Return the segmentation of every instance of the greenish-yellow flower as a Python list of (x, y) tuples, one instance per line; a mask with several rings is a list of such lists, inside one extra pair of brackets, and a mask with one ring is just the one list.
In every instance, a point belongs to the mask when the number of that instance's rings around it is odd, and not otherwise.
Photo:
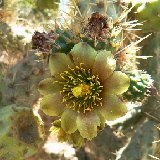
[(57, 53), (51, 56), (49, 60), (49, 66), (51, 73), (52, 77), (44, 80), (40, 82), (39, 87), (40, 93), (44, 96), (41, 102), (41, 108), (47, 115), (54, 116), (61, 116), (61, 127), (66, 133), (71, 134), (78, 130), (80, 134), (83, 138), (91, 139), (97, 135), (97, 127), (104, 128), (106, 120), (113, 120), (124, 115), (127, 111), (125, 104), (121, 102), (117, 96), (123, 93), (128, 89), (130, 82), (128, 76), (120, 71), (115, 71), (116, 65), (116, 61), (110, 51), (103, 50), (97, 51), (87, 44), (87, 43), (81, 42), (76, 44), (68, 55), (61, 53)]

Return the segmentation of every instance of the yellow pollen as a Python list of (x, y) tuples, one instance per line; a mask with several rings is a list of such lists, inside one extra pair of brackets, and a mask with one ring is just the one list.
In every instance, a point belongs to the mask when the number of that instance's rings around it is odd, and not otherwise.
[(91, 91), (90, 90), (90, 86), (89, 86), (85, 84), (81, 84), (77, 86), (72, 89), (72, 92), (75, 97), (77, 97), (85, 95), (90, 93)]
[(73, 88), (72, 91), (73, 95), (76, 97), (80, 96), (82, 92), (82, 86), (80, 85), (78, 86)]

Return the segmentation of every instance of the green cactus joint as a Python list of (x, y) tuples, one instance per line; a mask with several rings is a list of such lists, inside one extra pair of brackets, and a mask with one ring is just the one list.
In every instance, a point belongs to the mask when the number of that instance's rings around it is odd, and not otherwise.
[(123, 94), (124, 99), (127, 99), (129, 101), (138, 101), (140, 102), (144, 100), (149, 96), (150, 96), (150, 92), (149, 90), (153, 85), (153, 78), (152, 80), (151, 75), (147, 74), (145, 71), (137, 70), (133, 70), (135, 71), (131, 71), (127, 73), (126, 73), (130, 78), (130, 85), (128, 89), (128, 91)]
[(57, 36), (56, 40), (55, 41), (52, 45), (52, 54), (56, 53), (57, 52), (61, 52), (66, 53), (66, 54), (70, 52), (74, 45), (75, 45), (76, 41), (79, 41), (79, 37), (75, 37), (71, 31), (71, 30), (66, 29), (65, 31), (62, 30), (58, 27), (56, 30), (51, 32), (53, 35)]
[(17, 113), (17, 115), (11, 119), (13, 119), (13, 125), (12, 127), (19, 140), (25, 143), (32, 144), (30, 143), (35, 143), (37, 140), (39, 136), (38, 129), (38, 124), (36, 120), (33, 115), (32, 111), (28, 112), (24, 111), (24, 112)]
[(0, 116), (1, 114), (0, 121), (0, 132), (1, 130), (0, 137), (0, 143), (1, 149), (0, 156), (2, 159), (13, 160), (23, 160), (33, 155), (38, 152), (38, 144), (39, 146), (41, 142), (42, 134), (40, 133), (42, 126), (42, 125), (38, 119), (34, 116), (32, 111), (29, 108), (21, 106), (11, 105), (10, 106), (6, 106), (1, 109), (0, 110)]
[(103, 50), (97, 51), (85, 42), (80, 42), (74, 46), (69, 54), (60, 53), (56, 53), (50, 56), (49, 62), (49, 66), (51, 73), (52, 77), (41, 81), (39, 85), (39, 90), (42, 95), (44, 95), (40, 105), (44, 113), (50, 116), (61, 116), (61, 127), (67, 134), (72, 134), (78, 131), (83, 138), (90, 140), (97, 136), (97, 127), (104, 128), (106, 120), (113, 120), (124, 115), (127, 111), (127, 106), (117, 97), (127, 90), (130, 84), (130, 80), (128, 76), (120, 71), (115, 71), (116, 65), (116, 61), (110, 51)]

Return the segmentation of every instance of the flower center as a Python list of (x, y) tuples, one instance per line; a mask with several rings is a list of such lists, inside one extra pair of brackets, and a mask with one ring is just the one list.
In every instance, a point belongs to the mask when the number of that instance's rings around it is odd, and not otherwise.
[(62, 79), (58, 82), (62, 85), (63, 85), (63, 89), (61, 92), (61, 93), (63, 96), (63, 102), (65, 102), (67, 107), (78, 112), (82, 112), (84, 113), (87, 111), (91, 111), (100, 106), (102, 106), (100, 94), (103, 88), (104, 87), (100, 85), (99, 78), (98, 76), (92, 75), (90, 70), (85, 70), (87, 69), (82, 68), (82, 64), (79, 65), (81, 66), (77, 66), (73, 69), (68, 66), (69, 70), (62, 73), (60, 75)]
[(91, 92), (90, 87), (90, 86), (85, 84), (81, 84), (77, 86), (72, 89), (72, 92), (75, 97), (86, 95), (90, 93)]

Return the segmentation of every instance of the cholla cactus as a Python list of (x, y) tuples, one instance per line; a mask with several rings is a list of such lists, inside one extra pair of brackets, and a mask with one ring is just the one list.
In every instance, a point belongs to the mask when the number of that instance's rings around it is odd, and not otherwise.
[[(54, 133), (56, 127), (58, 135), (60, 141), (67, 141), (74, 144), (76, 146), (81, 146), (86, 140), (90, 140), (97, 136), (97, 133), (105, 127), (106, 120), (113, 120), (122, 116), (127, 112), (127, 108), (124, 102), (121, 101), (122, 94), (127, 91), (130, 84), (130, 80), (129, 76), (125, 74), (125, 71), (136, 69), (136, 51), (140, 49), (137, 44), (147, 37), (136, 39), (137, 36), (131, 32), (136, 25), (142, 25), (135, 20), (126, 22), (127, 15), (131, 10), (132, 8), (128, 9), (126, 5), (116, 3), (115, 1), (105, 1), (99, 2), (95, 1), (91, 4), (87, 1), (73, 1), (69, 4), (73, 10), (69, 13), (71, 21), (65, 20), (66, 24), (62, 27), (58, 26), (51, 33), (56, 39), (50, 44), (49, 51), (49, 66), (51, 73), (51, 77), (43, 80), (39, 84), (39, 90), (43, 97), (41, 101), (40, 107), (45, 114), (49, 116), (58, 116), (60, 121), (58, 127), (53, 126), (50, 131)], [(81, 141), (73, 141), (74, 137), (75, 137)], [(42, 50), (45, 49), (45, 44), (42, 44)], [(130, 40), (130, 34), (134, 37)], [(127, 40), (123, 40), (125, 36)], [(34, 42), (38, 43), (38, 39)], [(135, 39), (135, 43), (131, 41)]]
[(125, 99), (126, 98), (129, 101), (141, 101), (145, 100), (149, 95), (150, 97), (150, 91), (153, 85), (153, 81), (150, 75), (143, 71), (139, 70), (136, 70), (132, 71), (126, 74), (129, 75), (130, 79), (130, 87), (129, 85), (128, 91), (123, 94)]
[[(125, 104), (120, 101), (117, 96), (122, 94), (128, 89), (130, 82), (128, 76), (120, 71), (115, 71), (116, 65), (116, 61), (110, 51), (102, 50), (98, 52), (86, 43), (82, 42), (77, 44), (76, 44), (68, 55), (66, 55), (63, 53), (57, 53), (51, 56), (49, 62), (49, 66), (51, 73), (53, 77), (44, 80), (40, 82), (39, 87), (40, 93), (44, 96), (41, 102), (41, 108), (47, 115), (52, 116), (61, 116), (61, 126), (63, 130), (67, 133), (72, 134), (78, 130), (83, 138), (90, 140), (97, 135), (98, 126), (103, 128), (106, 120), (112, 120), (116, 118), (124, 115), (127, 111)], [(119, 77), (121, 79), (119, 82)]]
[[(31, 108), (37, 101), (39, 97), (39, 93), (37, 89), (36, 88), (38, 87), (38, 83), (43, 79), (47, 73), (47, 72), (48, 71), (44, 72), (44, 67), (42, 62), (36, 62), (36, 60), (39, 60), (37, 56), (33, 54), (27, 54), (29, 55), (25, 57), (17, 64), (8, 69), (8, 71), (6, 75), (5, 73), (2, 80), (5, 82), (2, 88), (2, 91), (3, 95), (1, 104), (4, 106), (7, 105), (15, 104), (24, 106), (29, 107)], [(37, 83), (37, 87), (36, 85)]]
[(42, 124), (33, 114), (31, 110), (25, 107), (20, 106), (18, 107), (15, 105), (11, 105), (3, 108), (1, 108), (0, 113), (1, 117), (0, 118), (0, 126), (2, 129), (0, 135), (0, 144), (1, 148), (0, 157), (1, 159), (14, 160), (18, 160), (16, 159), (22, 160), (38, 152), (38, 145), (40, 144), (42, 135)]
[[(48, 33), (35, 31), (32, 40), (33, 49), (38, 49), (48, 56), (49, 67), (51, 74), (49, 78), (44, 79), (48, 71), (42, 62), (37, 63), (37, 58), (34, 54), (30, 54), (24, 58), (21, 62), (9, 69), (3, 79), (5, 82), (3, 89), (0, 85), (0, 100), (1, 104), (6, 105), (14, 103), (21, 106), (18, 107), (14, 105), (4, 107), (0, 111), (0, 126), (3, 128), (0, 135), (0, 159), (15, 160), (23, 160), (37, 152), (40, 139), (40, 129), (41, 125), (30, 109), (25, 107), (32, 107), (39, 98), (39, 93), (36, 84), (39, 84), (39, 90), (43, 97), (40, 104), (40, 108), (49, 118), (55, 116), (59, 119), (53, 122), (50, 131), (52, 134), (57, 133), (59, 141), (70, 143), (77, 147), (81, 147), (86, 141), (91, 140), (96, 137), (99, 132), (104, 129), (106, 121), (114, 120), (126, 114), (127, 110), (125, 102), (132, 101), (138, 101), (144, 99), (148, 96), (148, 91), (152, 85), (152, 80), (150, 76), (144, 72), (132, 70), (137, 69), (136, 58), (136, 51), (140, 48), (135, 46), (145, 38), (140, 38), (131, 31), (136, 25), (142, 25), (135, 20), (126, 21), (127, 15), (130, 11), (126, 5), (120, 1), (112, 0), (71, 0), (70, 6), (71, 12), (67, 13), (70, 17), (69, 21), (65, 19), (65, 24), (57, 25), (55, 22), (55, 28)], [(155, 123), (150, 122), (150, 130), (145, 136), (141, 136), (143, 132), (135, 133), (138, 137), (135, 145), (129, 142), (130, 134), (127, 139), (127, 143), (132, 145), (131, 150), (128, 146), (127, 156), (122, 155), (122, 159), (130, 159), (130, 154), (136, 147), (136, 151), (140, 156), (132, 156), (132, 159), (141, 159), (141, 151), (146, 155), (145, 147), (150, 145), (152, 140), (144, 142), (141, 149), (138, 148), (139, 140), (143, 142), (146, 138), (151, 133), (152, 127)], [(9, 46), (14, 38), (10, 35), (8, 36), (1, 36), (0, 41), (2, 41), (2, 49), (6, 49), (5, 42)], [(53, 0), (46, 0), (50, 3), (43, 1), (37, 1), (37, 5), (41, 8), (52, 8)], [(117, 147), (113, 150), (109, 148), (107, 152), (115, 153), (122, 145)], [(21, 44), (16, 42), (16, 46), (13, 42), (12, 45), (20, 48)], [(11, 29), (7, 29), (0, 35), (5, 35)], [(114, 147), (118, 141), (110, 144)], [(145, 128), (141, 127), (140, 129), (148, 129), (148, 123)], [(105, 145), (109, 145), (108, 141), (104, 141)], [(104, 156), (108, 159), (114, 159), (108, 156)], [(136, 136), (132, 136), (135, 143)], [(3, 96), (1, 102), (1, 89)], [(5, 28), (6, 24), (0, 27)], [(114, 135), (109, 134), (109, 138)], [(132, 127), (128, 126), (133, 129), (136, 125)]]
[(159, 17), (160, 11), (159, 7), (160, 5), (160, 1), (158, 0), (154, 1), (146, 1), (145, 3), (141, 1), (137, 1), (138, 4), (136, 5), (134, 14), (132, 13), (136, 18), (138, 20), (142, 22), (144, 22), (142, 26), (140, 27), (142, 30), (142, 32), (154, 32), (159, 31), (160, 20)]

